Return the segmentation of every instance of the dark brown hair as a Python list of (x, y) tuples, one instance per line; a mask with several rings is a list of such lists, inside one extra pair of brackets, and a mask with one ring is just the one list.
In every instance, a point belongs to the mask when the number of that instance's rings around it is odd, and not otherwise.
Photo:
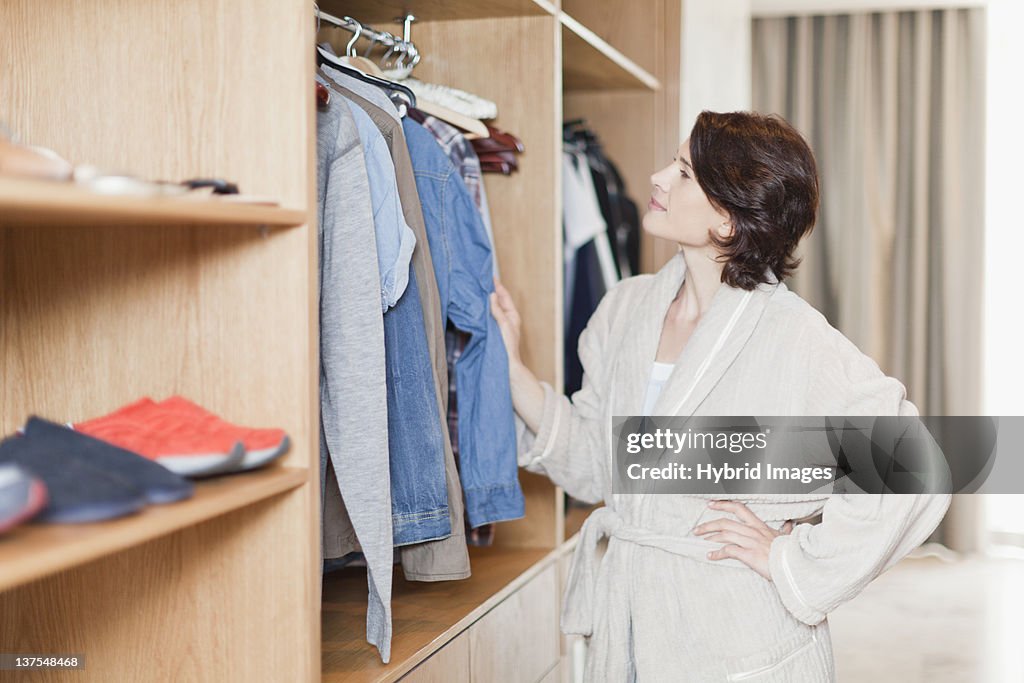
[(814, 155), (802, 136), (782, 117), (751, 112), (718, 113), (703, 111), (698, 117), (690, 135), (690, 152), (696, 180), (712, 204), (729, 215), (734, 233), (724, 240), (713, 234), (710, 238), (726, 261), (721, 280), (731, 286), (750, 290), (766, 280), (765, 273), (769, 268), (780, 282), (800, 263), (792, 255), (801, 238), (813, 229), (819, 201), (819, 187)]

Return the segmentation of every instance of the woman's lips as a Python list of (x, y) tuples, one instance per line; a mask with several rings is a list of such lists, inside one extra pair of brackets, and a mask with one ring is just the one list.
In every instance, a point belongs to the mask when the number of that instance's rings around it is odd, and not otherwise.
[(652, 196), (649, 201), (648, 208), (653, 211), (664, 211), (667, 209), (663, 206)]

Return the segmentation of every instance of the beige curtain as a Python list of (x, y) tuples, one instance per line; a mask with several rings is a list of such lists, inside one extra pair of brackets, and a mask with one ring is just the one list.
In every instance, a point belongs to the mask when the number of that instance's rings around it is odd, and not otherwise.
[[(984, 204), (984, 9), (947, 9), (916, 11), (755, 19), (753, 27), (753, 106), (758, 111), (782, 114), (806, 136), (817, 156), (822, 189), (821, 213), (813, 234), (800, 246), (804, 261), (790, 284), (888, 373), (900, 379), (923, 415), (969, 415), (981, 413), (982, 340), (981, 334)], [(932, 538), (958, 550), (974, 550), (979, 496), (957, 496), (945, 522)]]

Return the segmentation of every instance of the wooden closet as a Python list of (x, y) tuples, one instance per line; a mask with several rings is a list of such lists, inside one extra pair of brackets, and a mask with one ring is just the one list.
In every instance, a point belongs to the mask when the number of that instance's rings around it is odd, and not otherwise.
[[(563, 512), (563, 494), (546, 479), (520, 471), (528, 508), (525, 519), (498, 525), (494, 547), (470, 549), (473, 577), (458, 582), (408, 583), (395, 571), (393, 660), (386, 667), (365, 640), (366, 570), (346, 569), (319, 583), (317, 266), (314, 68), (315, 25), (311, 3), (295, 0), (255, 3), (220, 0), (48, 2), (0, 2), (0, 118), (27, 143), (51, 147), (70, 160), (155, 179), (226, 177), (247, 193), (278, 198), (280, 208), (94, 195), (68, 185), (0, 178), (0, 429), (10, 435), (31, 413), (65, 422), (100, 415), (142, 396), (185, 395), (238, 424), (284, 427), (294, 443), (284, 463), (267, 470), (200, 483), (195, 498), (117, 521), (81, 526), (25, 525), (0, 539), (0, 653), (86, 655), (86, 669), (36, 674), (39, 680), (110, 681), (500, 681), (560, 681), (570, 669), (557, 624), (565, 570), (584, 511)], [(679, 141), (678, 98), (680, 0), (562, 0), (322, 0), (320, 9), (398, 33), (393, 20), (409, 11), (418, 17), (411, 34), (423, 57), (415, 76), (474, 92), (499, 104), (498, 126), (519, 135), (527, 147), (515, 176), (486, 176), (500, 270), (524, 317), (524, 356), (539, 377), (562, 386), (561, 122), (566, 118), (585, 117), (618, 165), (638, 206), (646, 206), (649, 174), (669, 161)], [(647, 268), (659, 262), (653, 245), (644, 245)]]

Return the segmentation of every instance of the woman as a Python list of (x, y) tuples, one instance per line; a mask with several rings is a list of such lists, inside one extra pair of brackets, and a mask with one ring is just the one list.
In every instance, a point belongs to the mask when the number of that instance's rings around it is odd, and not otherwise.
[[(813, 226), (818, 203), (818, 182), (813, 153), (798, 133), (782, 119), (752, 113), (702, 113), (672, 164), (652, 176), (653, 192), (643, 224), (649, 234), (678, 242), (680, 251), (657, 273), (626, 278), (605, 295), (580, 338), (579, 352), (586, 377), (571, 401), (535, 378), (519, 357), (520, 318), (508, 293), (498, 282), (491, 302), (509, 353), (513, 400), (520, 422), (519, 464), (546, 476), (579, 500), (606, 503), (587, 518), (573, 559), (562, 617), (562, 630), (587, 636), (586, 681), (831, 681), (836, 677), (826, 615), (922, 542), (936, 527), (949, 505), (950, 495), (761, 495), (720, 502), (694, 495), (612, 495), (610, 483), (611, 415), (918, 415), (901, 382), (889, 377), (781, 281), (795, 268), (794, 249)], [(607, 552), (599, 558), (597, 542), (607, 536)], [(659, 393), (658, 370), (671, 371)], [(818, 525), (804, 522), (821, 512)]]

